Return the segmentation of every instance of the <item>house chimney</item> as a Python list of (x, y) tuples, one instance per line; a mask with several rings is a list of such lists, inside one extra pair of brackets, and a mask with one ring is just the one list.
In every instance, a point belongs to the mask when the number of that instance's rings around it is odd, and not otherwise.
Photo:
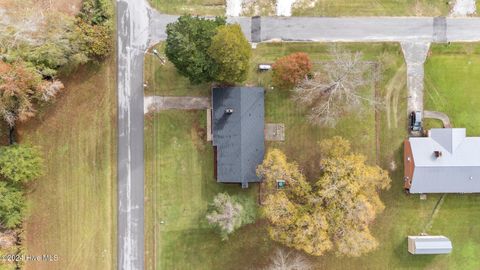
[(225, 111), (226, 114), (232, 114), (233, 112), (233, 108), (226, 108)]
[(440, 151), (434, 151), (434, 154), (437, 159), (441, 157), (442, 156), (442, 152)]

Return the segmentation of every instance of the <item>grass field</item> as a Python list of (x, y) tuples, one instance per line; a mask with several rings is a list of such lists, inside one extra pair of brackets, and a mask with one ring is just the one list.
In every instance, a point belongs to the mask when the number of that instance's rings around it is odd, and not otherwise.
[[(358, 0), (354, 1), (348, 0), (317, 0), (315, 5), (312, 7), (307, 4), (300, 5), (292, 10), (293, 16), (436, 16), (447, 15), (450, 10), (450, 6), (447, 1), (437, 0), (382, 0), (378, 1), (370, 0)], [(305, 3), (310, 3), (313, 1), (302, 1)]]
[(163, 13), (181, 15), (185, 14), (200, 15), (225, 15), (225, 0), (149, 0), (152, 6)]
[(58, 262), (28, 262), (25, 269), (39, 270), (44, 269), (52, 270), (77, 269), (114, 269), (116, 257), (116, 149), (116, 115), (115, 62), (111, 60), (97, 67), (83, 68), (65, 81), (66, 88), (55, 104), (42, 109), (40, 115), (19, 128), (20, 142), (40, 146), (46, 161), (46, 174), (31, 185), (28, 199), (30, 206), (30, 214), (25, 223), (27, 255), (51, 254), (60, 256)]
[[(305, 121), (305, 112), (290, 100), (288, 91), (268, 90), (266, 97), (266, 122), (286, 123), (286, 141), (281, 143), (268, 143), (269, 147), (279, 147), (288, 153), (289, 158), (297, 161), (305, 172), (311, 176), (318, 175), (318, 159), (320, 155), (316, 149), (317, 140), (335, 135), (341, 135), (351, 140), (355, 151), (365, 154), (371, 163), (376, 163), (389, 171), (392, 179), (392, 188), (381, 195), (386, 207), (385, 212), (379, 215), (372, 229), (381, 246), (377, 250), (360, 258), (340, 258), (330, 254), (317, 258), (311, 258), (317, 269), (479, 269), (480, 263), (475, 257), (480, 251), (480, 236), (477, 225), (480, 219), (475, 213), (480, 210), (480, 198), (474, 195), (447, 195), (437, 214), (432, 217), (432, 212), (441, 195), (429, 195), (427, 200), (421, 202), (417, 196), (408, 196), (403, 193), (402, 141), (407, 136), (406, 101), (406, 73), (403, 59), (399, 46), (382, 44), (347, 44), (346, 49), (363, 51), (365, 60), (380, 62), (383, 71), (381, 81), (373, 88), (366, 89), (366, 93), (383, 97), (385, 108), (375, 112), (371, 108), (359, 115), (349, 115), (343, 118), (335, 129), (313, 127)], [(264, 266), (276, 244), (268, 239), (265, 221), (261, 220), (240, 230), (227, 242), (221, 242), (216, 234), (206, 226), (203, 217), (208, 203), (215, 193), (226, 190), (231, 193), (240, 193), (254, 200), (258, 194), (254, 185), (247, 192), (236, 186), (228, 186), (215, 183), (212, 174), (213, 159), (211, 145), (205, 141), (205, 111), (182, 112), (168, 111), (148, 117), (146, 123), (146, 174), (148, 199), (147, 208), (148, 269), (258, 269)], [(255, 50), (248, 84), (261, 85), (269, 89), (271, 76), (267, 73), (254, 73), (255, 66), (259, 63), (270, 63), (280, 56), (298, 51), (308, 52), (318, 68), (322, 61), (328, 60), (327, 45), (310, 43), (293, 43), (289, 44), (262, 44)], [(422, 233), (447, 235), (452, 241), (454, 246), (453, 254), (441, 256), (411, 256), (407, 251), (406, 236)], [(434, 66), (431, 62), (435, 55), (435, 47), (427, 65), (427, 80)], [(455, 50), (476, 52), (477, 47), (460, 46)], [(164, 87), (156, 90), (160, 96)], [(437, 63), (441, 68), (445, 64)]]

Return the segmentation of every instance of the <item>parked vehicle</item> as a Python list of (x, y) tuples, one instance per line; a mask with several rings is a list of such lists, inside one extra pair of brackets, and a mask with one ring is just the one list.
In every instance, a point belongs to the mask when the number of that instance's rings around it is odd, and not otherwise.
[(259, 64), (258, 67), (258, 71), (265, 72), (263, 71), (268, 71), (272, 69), (272, 66), (269, 64)]
[(413, 131), (421, 131), (422, 129), (422, 112), (420, 111), (412, 111), (410, 115), (410, 130)]

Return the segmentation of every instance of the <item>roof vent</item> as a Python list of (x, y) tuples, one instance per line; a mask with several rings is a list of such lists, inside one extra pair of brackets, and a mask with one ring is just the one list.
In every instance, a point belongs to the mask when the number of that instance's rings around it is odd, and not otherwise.
[(225, 111), (226, 114), (232, 114), (233, 112), (233, 108), (226, 108)]
[(434, 154), (436, 158), (440, 158), (442, 156), (442, 152), (440, 151), (434, 151)]

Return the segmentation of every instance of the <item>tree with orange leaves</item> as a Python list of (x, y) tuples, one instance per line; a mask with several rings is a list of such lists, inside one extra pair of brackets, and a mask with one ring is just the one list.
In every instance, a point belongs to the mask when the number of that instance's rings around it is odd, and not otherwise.
[(272, 66), (273, 72), (273, 84), (277, 87), (287, 89), (294, 87), (298, 83), (304, 80), (309, 73), (311, 72), (312, 68), (312, 64), (308, 55), (302, 52), (298, 52), (283, 57), (278, 59)]

